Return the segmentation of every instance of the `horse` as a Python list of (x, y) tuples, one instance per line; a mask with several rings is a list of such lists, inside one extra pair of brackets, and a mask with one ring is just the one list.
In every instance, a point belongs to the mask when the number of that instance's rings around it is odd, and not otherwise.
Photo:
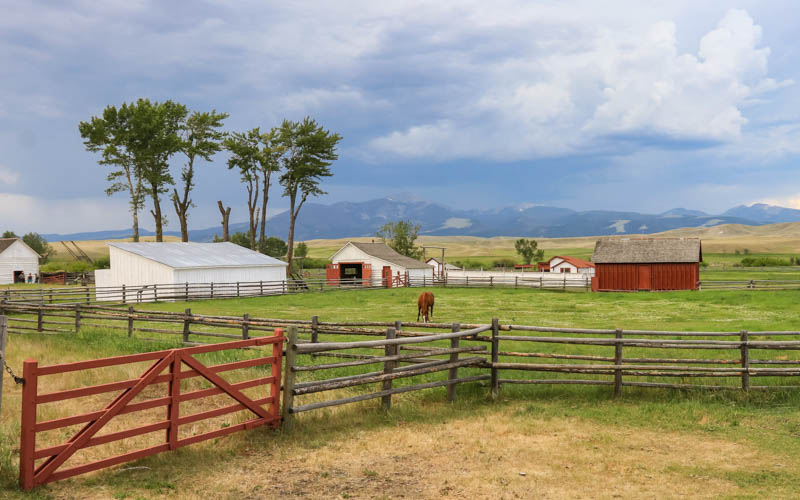
[(432, 292), (425, 291), (421, 293), (418, 299), (418, 315), (417, 322), (422, 314), (423, 322), (429, 322), (433, 315), (434, 303), (434, 296)]

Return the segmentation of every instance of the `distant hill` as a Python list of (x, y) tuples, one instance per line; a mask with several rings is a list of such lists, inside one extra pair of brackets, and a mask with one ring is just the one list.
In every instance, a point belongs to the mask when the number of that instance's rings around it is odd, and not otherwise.
[[(389, 197), (361, 202), (341, 202), (328, 205), (310, 203), (305, 205), (297, 220), (296, 240), (327, 239), (374, 236), (381, 226), (392, 221), (409, 220), (421, 226), (421, 235), (440, 236), (471, 236), (486, 237), (507, 236), (549, 238), (658, 233), (683, 228), (710, 228), (722, 225), (755, 226), (777, 222), (800, 222), (800, 210), (761, 204), (734, 207), (721, 215), (710, 215), (700, 211), (678, 208), (659, 214), (597, 210), (581, 211), (549, 206), (527, 205), (491, 210), (465, 210), (453, 209), (440, 204), (422, 201), (408, 201)], [(55, 234), (43, 235), (48, 241), (120, 239), (130, 236), (130, 229), (61, 235)], [(267, 234), (287, 239), (288, 213), (283, 212), (267, 220)], [(189, 231), (190, 241), (211, 242), (214, 236), (222, 234), (221, 226)], [(230, 225), (231, 233), (239, 231), (246, 232), (249, 224), (242, 222)], [(142, 230), (141, 235), (153, 235), (152, 231)], [(164, 234), (178, 236), (177, 232), (172, 231)]]

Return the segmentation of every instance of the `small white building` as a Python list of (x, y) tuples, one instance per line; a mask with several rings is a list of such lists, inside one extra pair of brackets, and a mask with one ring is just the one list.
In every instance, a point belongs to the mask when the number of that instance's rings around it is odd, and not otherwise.
[[(281, 282), (286, 280), (288, 263), (229, 242), (218, 243), (169, 242), (159, 243), (148, 242), (144, 243), (108, 243), (110, 256), (110, 269), (95, 271), (97, 300), (123, 300), (116, 288), (124, 286), (130, 290), (125, 300), (153, 300), (156, 292), (152, 292), (152, 285), (223, 284), (270, 282)], [(255, 295), (261, 293), (258, 288), (245, 288), (241, 295)], [(197, 287), (198, 294), (208, 295), (208, 288), (203, 286), (202, 291)], [(103, 287), (114, 287), (114, 293), (104, 293)], [(164, 290), (162, 296), (170, 295)], [(221, 296), (223, 288), (219, 288)]]
[(445, 263), (443, 267), (439, 259), (433, 257), (426, 260), (426, 264), (427, 264), (433, 268), (435, 276), (439, 278), (443, 278), (447, 272), (452, 271), (459, 271), (462, 269), (450, 263)]
[(592, 263), (579, 258), (567, 256), (557, 256), (553, 257), (543, 265), (540, 262), (540, 269), (555, 273), (578, 273), (591, 276), (595, 276), (595, 265)]
[(0, 238), (0, 284), (10, 284), (18, 282), (25, 282), (28, 275), (34, 276), (39, 273), (39, 254), (18, 238)]
[(326, 276), (330, 285), (349, 281), (366, 286), (395, 286), (399, 283), (404, 284), (408, 281), (412, 283), (432, 281), (434, 277), (434, 269), (429, 265), (398, 253), (384, 243), (368, 243), (348, 242), (331, 257), (332, 264), (328, 264)]

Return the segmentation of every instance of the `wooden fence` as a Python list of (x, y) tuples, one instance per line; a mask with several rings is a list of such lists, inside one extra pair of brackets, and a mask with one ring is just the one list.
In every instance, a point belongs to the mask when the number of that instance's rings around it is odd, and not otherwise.
[[(191, 444), (268, 424), (277, 427), (280, 423), (279, 404), (283, 335), (277, 328), (273, 336), (219, 344), (131, 355), (41, 367), (33, 360), (24, 361), (20, 454), (20, 488), (30, 490), (36, 486), (122, 463)], [(40, 379), (71, 372), (81, 372), (77, 378), (91, 379), (90, 370), (116, 367), (141, 362), (153, 362), (138, 378), (53, 392), (39, 393)], [(80, 450), (133, 438), (163, 430), (165, 438), (162, 443), (104, 458), (62, 468), (63, 464)], [(112, 394), (104, 401), (96, 402), (97, 409), (82, 414), (41, 421), (37, 421), (37, 411), (43, 406), (73, 399)], [(193, 357), (200, 354), (272, 345), (271, 355), (209, 366)], [(165, 408), (165, 417), (149, 424), (98, 434), (114, 417), (154, 409)], [(255, 416), (243, 422), (200, 433), (196, 429), (199, 422), (248, 409)], [(37, 449), (37, 434), (77, 425), (86, 424), (67, 440), (60, 444)], [(181, 404), (224, 394), (230, 396), (235, 403), (195, 413), (181, 412)], [(221, 377), (219, 373), (268, 366), (271, 374), (232, 383)], [(181, 382), (199, 376), (211, 383), (212, 387), (185, 392), (181, 392)], [(268, 396), (254, 399), (244, 394), (243, 390), (266, 385), (269, 389)], [(181, 437), (180, 428), (190, 424), (195, 431)], [(166, 383), (161, 396), (151, 388)], [(86, 411), (88, 402), (80, 407)]]
[(710, 290), (725, 289), (729, 290), (736, 289), (759, 290), (771, 290), (794, 289), (800, 289), (800, 280), (703, 280), (698, 283), (698, 290)]

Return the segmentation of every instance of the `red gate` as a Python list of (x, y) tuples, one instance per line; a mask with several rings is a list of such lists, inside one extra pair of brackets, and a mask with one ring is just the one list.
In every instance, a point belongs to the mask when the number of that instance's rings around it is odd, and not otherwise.
[[(276, 329), (274, 336), (202, 346), (123, 356), (41, 367), (33, 359), (24, 361), (20, 459), (20, 488), (29, 490), (39, 485), (63, 479), (239, 431), (269, 424), (275, 427), (280, 425), (279, 404), (283, 337), (281, 329)], [(154, 361), (139, 378), (38, 395), (38, 378), (44, 376), (135, 363), (145, 361)], [(79, 450), (154, 432), (165, 430), (165, 443), (59, 470), (64, 463)], [(37, 422), (37, 406), (54, 402), (106, 393), (120, 392), (102, 409), (64, 418)], [(157, 408), (166, 406), (166, 419), (154, 423), (98, 436), (98, 432), (116, 416)], [(205, 365), (193, 357), (197, 354), (273, 344), (272, 355), (210, 366)], [(179, 438), (179, 426), (249, 409), (256, 416), (247, 421), (200, 434)], [(235, 400), (234, 404), (180, 417), (180, 403), (225, 393)], [(36, 449), (36, 434), (83, 423), (83, 427), (63, 444)], [(224, 372), (270, 364), (270, 375), (230, 384), (217, 374)], [(167, 383), (166, 396), (130, 402), (147, 387)], [(194, 377), (202, 377), (213, 385), (209, 388), (181, 393), (181, 381)], [(269, 396), (254, 400), (244, 394), (242, 390), (263, 385), (269, 385)], [(45, 459), (37, 466), (35, 461)]]

